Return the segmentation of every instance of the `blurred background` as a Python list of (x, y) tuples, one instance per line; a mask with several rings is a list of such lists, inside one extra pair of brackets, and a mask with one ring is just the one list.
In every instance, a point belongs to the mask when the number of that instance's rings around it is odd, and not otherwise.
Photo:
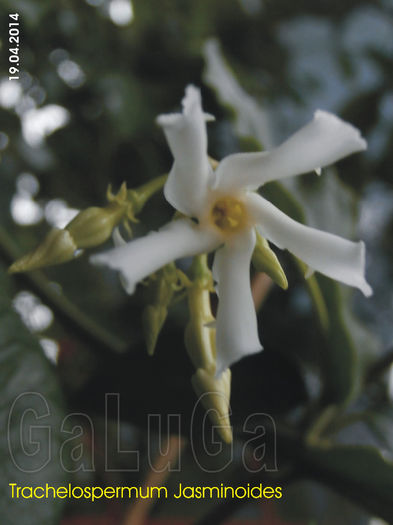
[[(0, 353), (2, 493), (0, 507), (2, 523), (79, 525), (157, 523), (359, 524), (393, 522), (393, 468), (388, 458), (393, 449), (393, 354), (393, 243), (393, 83), (393, 1), (372, 1), (172, 0), (153, 1), (140, 0), (3, 0), (1, 7), (0, 146)], [(217, 159), (234, 152), (275, 146), (309, 120), (318, 107), (336, 113), (359, 128), (369, 143), (368, 151), (345, 159), (319, 177), (311, 173), (279, 185), (267, 184), (263, 194), (299, 221), (353, 239), (364, 239), (367, 247), (367, 277), (375, 292), (370, 300), (317, 275), (310, 290), (289, 253), (277, 252), (289, 280), (289, 291), (271, 287), (258, 314), (264, 351), (233, 366), (232, 397), (233, 450), (212, 439), (211, 428), (202, 425), (203, 411), (199, 406), (191, 420), (196, 399), (190, 381), (193, 370), (184, 348), (183, 333), (188, 316), (183, 302), (171, 310), (152, 359), (146, 355), (141, 328), (141, 310), (147, 299), (141, 287), (133, 297), (126, 296), (114, 272), (90, 266), (86, 253), (71, 263), (11, 278), (6, 269), (15, 258), (34, 248), (52, 227), (64, 227), (82, 208), (104, 205), (108, 183), (117, 191), (124, 180), (130, 189), (169, 171), (172, 160), (162, 132), (155, 124), (157, 114), (178, 110), (187, 83), (201, 87), (204, 109), (217, 117), (209, 126), (209, 154)], [(180, 468), (165, 480), (170, 491), (180, 483), (201, 485), (259, 483), (284, 486), (284, 498), (276, 501), (161, 500), (135, 509), (136, 502), (111, 500), (92, 503), (81, 500), (10, 500), (9, 481), (27, 485), (138, 485), (148, 480), (157, 454), (167, 443)], [(173, 212), (160, 193), (148, 203), (133, 231), (137, 237), (169, 220)], [(20, 80), (9, 80), (8, 26), (10, 13), (20, 14)], [(277, 449), (256, 431), (260, 425), (275, 434), (265, 413), (276, 422)], [(133, 453), (110, 453), (111, 471), (107, 468), (105, 446), (114, 451), (120, 438), (122, 451), (139, 451), (139, 465)], [(34, 428), (33, 437), (18, 431), (24, 411)], [(277, 451), (278, 472), (258, 471), (258, 463), (271, 464)], [(250, 414), (258, 414), (250, 431), (243, 426)], [(322, 315), (329, 319), (327, 334), (319, 327)], [(154, 418), (148, 435), (149, 414), (161, 414), (161, 424)], [(317, 440), (315, 449), (303, 445), (310, 435)], [(252, 473), (244, 467), (244, 456), (253, 464)], [(202, 437), (208, 438), (209, 452), (202, 450)], [(168, 414), (180, 414), (180, 423), (167, 418)], [(106, 398), (105, 393), (119, 393), (119, 398)], [(264, 443), (266, 453), (254, 455)], [(17, 398), (26, 391), (39, 394)]]

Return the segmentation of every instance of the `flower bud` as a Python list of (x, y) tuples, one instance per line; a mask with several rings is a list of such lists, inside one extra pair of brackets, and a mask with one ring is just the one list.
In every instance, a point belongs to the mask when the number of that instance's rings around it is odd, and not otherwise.
[(288, 282), (284, 271), (279, 262), (277, 257), (273, 251), (269, 246), (268, 242), (256, 231), (256, 243), (252, 257), (252, 263), (257, 271), (266, 273), (277, 285), (286, 290), (288, 287)]
[(167, 317), (168, 312), (168, 308), (173, 298), (178, 282), (178, 273), (174, 263), (170, 263), (151, 276), (149, 282), (148, 295), (150, 295), (150, 302), (145, 308), (142, 315), (142, 323), (146, 347), (149, 355), (153, 355), (159, 334)]
[(110, 238), (113, 230), (122, 219), (125, 212), (124, 206), (114, 202), (104, 208), (96, 207), (90, 207), (82, 211), (66, 226), (66, 230), (70, 233), (77, 247), (81, 249), (97, 246), (103, 243)]
[(68, 231), (55, 228), (51, 230), (42, 243), (33, 251), (25, 255), (13, 263), (9, 269), (9, 273), (15, 273), (34, 270), (45, 266), (59, 264), (73, 259), (77, 247), (72, 237)]
[(229, 413), (230, 392), (231, 378), (231, 372), (228, 368), (218, 377), (206, 370), (199, 368), (191, 379), (194, 390), (208, 414), (212, 424), (217, 431), (224, 442), (230, 444), (232, 441), (232, 429), (230, 424)]
[(167, 308), (163, 306), (157, 305), (148, 305), (144, 310), (142, 316), (142, 324), (144, 335), (144, 337), (148, 355), (153, 356), (158, 337), (166, 319), (168, 312)]

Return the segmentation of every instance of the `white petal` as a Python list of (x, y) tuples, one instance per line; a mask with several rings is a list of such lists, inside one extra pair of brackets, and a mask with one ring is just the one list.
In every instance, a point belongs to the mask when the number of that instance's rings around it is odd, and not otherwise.
[(166, 264), (176, 259), (210, 251), (217, 247), (221, 241), (215, 234), (209, 231), (199, 229), (190, 221), (186, 219), (181, 219), (169, 223), (157, 232), (152, 232), (143, 237), (111, 250), (92, 256), (89, 260), (95, 264), (108, 266), (113, 269), (120, 271), (128, 293), (132, 294), (137, 283)]
[(190, 216), (199, 216), (202, 212), (205, 200), (208, 182), (212, 174), (212, 170), (207, 155), (207, 144), (206, 121), (215, 118), (202, 112), (200, 91), (195, 87), (191, 85), (186, 88), (186, 94), (182, 102), (184, 113), (159, 115), (157, 122), (163, 129), (174, 158), (174, 163), (164, 188), (164, 193), (167, 201), (179, 211)]
[(261, 235), (281, 248), (285, 248), (307, 264), (311, 270), (317, 271), (331, 278), (351, 286), (358, 288), (367, 296), (372, 295), (372, 290), (365, 278), (365, 247), (363, 242), (352, 242), (335, 235), (311, 228), (297, 222), (290, 218), (269, 202), (256, 194), (249, 194), (247, 201), (248, 209), (256, 222)]
[(219, 374), (235, 362), (247, 355), (255, 353), (262, 349), (258, 336), (256, 313), (252, 297), (250, 283), (250, 262), (255, 244), (255, 233), (252, 229), (234, 238), (215, 253), (213, 274), (218, 283), (218, 292), (219, 298), (216, 329), (217, 359), (217, 374)]
[[(115, 247), (118, 247), (123, 246), (127, 244), (127, 241), (121, 235), (119, 227), (117, 227), (113, 230), (112, 237), (113, 243)], [(127, 293), (131, 293), (134, 291), (129, 292), (130, 288), (131, 289), (129, 284), (127, 280), (123, 278), (122, 274), (120, 274), (119, 277), (122, 286)]]
[(268, 152), (234, 154), (225, 158), (217, 168), (215, 186), (225, 189), (245, 187), (255, 189), (270, 181), (317, 170), (329, 165), (355, 152), (363, 150), (367, 147), (366, 141), (362, 138), (358, 129), (334, 115), (320, 110), (315, 112), (313, 120), (303, 127), (278, 147)]

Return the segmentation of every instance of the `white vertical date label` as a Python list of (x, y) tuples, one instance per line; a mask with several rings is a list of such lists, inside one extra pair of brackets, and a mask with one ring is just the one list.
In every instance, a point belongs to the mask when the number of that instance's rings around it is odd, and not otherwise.
[(19, 18), (19, 14), (15, 13), (13, 14), (9, 14), (9, 19), (8, 40), (9, 44), (8, 48), (9, 52), (9, 80), (19, 80), (20, 62), (19, 51), (20, 47), (20, 33)]

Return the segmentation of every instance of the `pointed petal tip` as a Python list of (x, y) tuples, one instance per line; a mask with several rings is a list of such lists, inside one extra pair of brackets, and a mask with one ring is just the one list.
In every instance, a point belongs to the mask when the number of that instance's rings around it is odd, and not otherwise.
[[(183, 110), (182, 113), (167, 113), (158, 115), (155, 120), (156, 124), (162, 127), (168, 127), (178, 125), (184, 123), (184, 116), (188, 116), (199, 109), (202, 113), (202, 103), (200, 89), (193, 85), (188, 85), (185, 91), (185, 95), (182, 100), (182, 106)], [(206, 123), (207, 122), (215, 121), (215, 116), (209, 113), (203, 112), (203, 117)]]
[[(362, 151), (367, 149), (367, 143), (365, 139), (361, 136), (360, 130), (351, 124), (341, 119), (341, 118), (334, 114), (324, 110), (319, 109), (314, 112), (314, 121), (318, 121), (323, 125), (337, 128), (337, 132), (341, 134), (345, 139), (353, 141), (354, 145), (353, 152), (358, 151)], [(343, 136), (343, 133), (346, 133), (346, 137)]]
[(356, 244), (358, 244), (359, 250), (359, 254), (361, 269), (359, 281), (357, 288), (363, 293), (365, 297), (371, 297), (373, 294), (373, 289), (368, 283), (365, 276), (366, 260), (366, 247), (364, 241), (360, 241)]
[(136, 289), (137, 283), (130, 281), (124, 273), (120, 271), (119, 276), (120, 281), (123, 288), (128, 295), (133, 295)]
[(89, 258), (89, 262), (95, 265), (99, 265), (99, 266), (110, 263), (109, 262), (109, 260), (105, 255), (106, 252), (102, 252), (104, 253), (100, 253), (92, 255)]
[(182, 105), (184, 113), (187, 114), (194, 109), (195, 105), (200, 106), (201, 104), (201, 96), (200, 89), (193, 84), (189, 84), (185, 90), (185, 95), (182, 101)]
[(200, 90), (193, 85), (188, 85), (185, 91), (185, 95), (182, 100), (182, 104), (183, 112), (166, 113), (158, 115), (155, 120), (156, 124), (162, 127), (168, 127), (172, 126), (181, 125), (184, 121), (184, 116), (190, 114), (197, 107), (201, 107), (201, 97)]
[[(131, 281), (113, 260), (111, 254), (113, 250), (96, 254), (89, 257), (89, 262), (97, 266), (107, 266), (112, 269), (119, 271), (119, 276), (121, 284), (125, 291), (129, 295), (133, 295), (135, 291), (137, 283)], [(129, 243), (125, 243), (120, 247), (124, 247), (124, 246)]]
[(359, 151), (363, 151), (367, 150), (368, 146), (366, 139), (364, 139), (361, 135), (359, 131), (358, 141), (359, 145)]
[(218, 379), (224, 372), (234, 364), (246, 357), (263, 351), (264, 347), (259, 343), (259, 345), (250, 349), (243, 351), (237, 355), (227, 356), (223, 356), (227, 359), (222, 359), (223, 353), (217, 352), (216, 369), (215, 377)]
[(169, 113), (167, 114), (162, 114), (157, 116), (155, 120), (156, 124), (163, 128), (166, 127), (175, 126), (180, 124), (183, 122), (181, 113)]
[(370, 297), (373, 295), (373, 291), (372, 287), (368, 284), (366, 280), (364, 280), (364, 281), (359, 288), (361, 290), (365, 297), (369, 298)]
[(214, 115), (205, 112), (204, 115), (205, 122), (212, 122), (216, 120)]

